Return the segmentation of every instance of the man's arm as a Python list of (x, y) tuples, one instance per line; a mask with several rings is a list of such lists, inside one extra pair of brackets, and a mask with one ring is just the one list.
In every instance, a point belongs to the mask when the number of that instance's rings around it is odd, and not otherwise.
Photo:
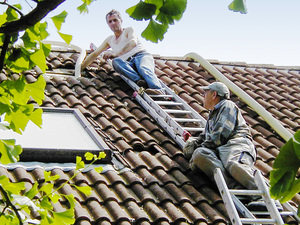
[(102, 52), (106, 50), (110, 47), (108, 43), (108, 38), (110, 38), (109, 36), (97, 49), (88, 56), (82, 64), (81, 66), (81, 70), (82, 70), (88, 66), (96, 59), (98, 55), (102, 53)]
[(124, 47), (118, 54), (118, 55), (122, 55), (128, 52), (133, 49), (133, 48), (137, 46), (137, 38), (132, 27), (129, 27), (125, 29), (125, 36), (127, 37), (128, 41), (128, 42)]

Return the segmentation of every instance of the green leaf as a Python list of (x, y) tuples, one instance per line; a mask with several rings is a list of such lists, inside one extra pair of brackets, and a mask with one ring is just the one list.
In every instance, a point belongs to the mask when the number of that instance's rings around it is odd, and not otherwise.
[(90, 153), (91, 152), (86, 152), (84, 156), (85, 156), (85, 159), (89, 161), (94, 159), (94, 154)]
[(20, 49), (18, 50), (14, 50), (12, 54), (5, 60), (6, 65), (14, 72), (19, 73), (23, 72), (24, 70), (28, 70), (29, 68), (29, 59), (27, 55), (22, 51)]
[(80, 186), (74, 185), (76, 189), (80, 191), (82, 193), (88, 196), (91, 195), (91, 187), (87, 186)]
[(106, 157), (106, 153), (104, 152), (99, 152), (98, 159), (104, 159)]
[(101, 173), (103, 171), (103, 167), (101, 166), (99, 167), (95, 167), (94, 170), (99, 173)]
[(172, 15), (171, 17), (171, 15), (160, 12), (156, 18), (156, 20), (164, 24), (169, 24), (173, 25), (174, 23), (174, 19)]
[(56, 193), (51, 193), (53, 194), (49, 195), (49, 197), (54, 204), (57, 203), (60, 198), (60, 195)]
[(273, 168), (275, 169), (279, 169), (282, 168), (286, 170), (297, 170), (300, 166), (300, 161), (298, 157), (294, 148), (294, 139), (292, 138), (287, 142), (284, 144), (280, 150), (280, 152), (276, 158), (274, 162)]
[[(10, 21), (17, 20), (19, 17), (18, 13), (12, 8), (8, 7), (6, 13), (7, 17), (7, 21)], [(21, 9), (21, 5), (17, 4), (19, 5), (13, 5), (16, 7), (20, 9)]]
[(70, 210), (67, 210), (63, 212), (53, 212), (53, 217), (56, 225), (67, 225), (74, 224), (75, 220), (74, 211), (73, 209), (68, 209)]
[(14, 139), (11, 139), (7, 140), (0, 140), (0, 151), (1, 155), (0, 162), (3, 164), (15, 163), (16, 162), (19, 160), (19, 156), (22, 152), (23, 150), (20, 145), (15, 145), (15, 141)]
[(40, 28), (39, 26), (40, 34), (40, 40), (43, 40), (49, 36), (49, 34), (46, 30), (48, 26), (47, 22), (43, 22), (45, 23), (40, 23)]
[(298, 130), (295, 134), (293, 140), (293, 146), (295, 153), (300, 161), (300, 130)]
[(4, 24), (6, 22), (7, 18), (7, 14), (3, 14), (1, 15), (0, 16), (0, 25), (1, 27), (3, 23)]
[(45, 44), (41, 42), (40, 41), (40, 45), (44, 52), (46, 58), (50, 53), (51, 51), (51, 44)]
[(163, 5), (159, 10), (165, 14), (173, 16), (182, 15), (186, 8), (187, 2), (187, 0), (166, 0)]
[(18, 105), (13, 103), (12, 106), (13, 106), (13, 110), (9, 112), (5, 115), (5, 120), (9, 122), (10, 122), (10, 126), (12, 130), (20, 134), (24, 131), (27, 124), (28, 123), (30, 114), (32, 113), (34, 109), (34, 105), (32, 104), (22, 105)]
[(241, 14), (246, 14), (247, 12), (246, 5), (244, 1), (245, 0), (233, 0), (231, 4), (228, 7), (229, 9), (233, 11), (243, 13)]
[(70, 44), (70, 43), (72, 40), (72, 35), (64, 34), (60, 32), (58, 32), (58, 33), (64, 41), (68, 44)]
[(28, 29), (27, 28), (24, 34), (21, 38), (23, 41), (23, 45), (24, 43), (25, 48), (35, 48), (37, 43), (36, 39), (37, 39), (36, 35), (35, 35)]
[(52, 210), (53, 208), (53, 207), (50, 201), (49, 202), (49, 198), (46, 196), (45, 195), (42, 199), (40, 205), (41, 203), (41, 207), (47, 210)]
[(51, 171), (44, 171), (45, 182), (54, 181), (60, 178), (60, 175), (57, 175), (51, 176)]
[(55, 16), (51, 18), (54, 24), (58, 31), (61, 29), (62, 22), (63, 24), (65, 21), (65, 19), (68, 13), (65, 11), (64, 11), (58, 15)]
[(42, 128), (42, 116), (43, 110), (40, 108), (36, 109), (35, 109), (31, 115), (29, 117), (30, 120), (36, 125), (40, 128)]
[(74, 209), (75, 208), (75, 204), (76, 202), (75, 198), (73, 194), (68, 194), (70, 195), (63, 195), (68, 201), (70, 205), (70, 209)]
[(6, 192), (11, 195), (12, 194), (19, 195), (21, 191), (25, 189), (25, 183), (23, 182), (14, 183), (10, 182), (10, 181), (5, 175), (1, 175), (3, 176), (0, 176), (0, 183)]
[(151, 19), (146, 29), (142, 32), (142, 36), (147, 40), (149, 40), (156, 43), (159, 41), (157, 40), (162, 40), (163, 38), (163, 36), (166, 32), (168, 28), (168, 25), (160, 24), (156, 23), (155, 21)]
[(45, 98), (44, 91), (46, 84), (46, 82), (43, 76), (39, 76), (36, 82), (28, 84), (27, 86), (29, 93), (29, 94), (40, 106), (42, 103), (42, 102), (44, 99)]
[(155, 13), (156, 9), (156, 5), (143, 2), (144, 1), (140, 1), (138, 4), (126, 10), (126, 11), (129, 15), (131, 17), (136, 20), (147, 20), (152, 18), (152, 17)]
[(37, 195), (39, 191), (38, 190), (38, 185), (40, 185), (36, 182), (29, 191), (25, 193), (25, 197), (26, 196), (30, 199), (32, 199)]
[(44, 73), (46, 71), (47, 67), (46, 61), (46, 57), (44, 52), (43, 49), (40, 48), (30, 55), (30, 60), (35, 64), (33, 65), (37, 65)]
[(40, 189), (40, 192), (44, 192), (46, 195), (50, 195), (53, 189), (53, 185), (54, 186), (52, 183), (46, 183), (48, 184), (44, 184)]
[(83, 163), (81, 156), (80, 158), (80, 156), (76, 156), (76, 170), (79, 170), (85, 167), (84, 161)]
[(88, 10), (87, 5), (88, 7), (87, 3), (84, 3), (78, 7), (77, 8), (78, 11), (80, 11), (80, 13), (88, 13)]

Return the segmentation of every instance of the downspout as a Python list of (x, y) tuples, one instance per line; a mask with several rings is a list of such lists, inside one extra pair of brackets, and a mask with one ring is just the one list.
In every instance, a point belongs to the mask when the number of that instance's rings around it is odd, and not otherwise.
[(81, 76), (81, 65), (86, 55), (86, 51), (82, 50), (79, 46), (73, 45), (72, 44), (68, 45), (68, 44), (64, 42), (50, 41), (43, 41), (44, 44), (49, 44), (53, 45), (60, 46), (67, 48), (73, 49), (79, 52), (80, 52), (80, 54), (76, 62), (75, 67), (75, 78), (77, 78)]
[(189, 58), (193, 59), (201, 64), (201, 66), (207, 70), (208, 71), (218, 80), (222, 82), (235, 94), (239, 97), (248, 105), (256, 111), (285, 141), (287, 141), (294, 136), (276, 119), (264, 108), (256, 101), (244, 91), (233, 83), (206, 60), (196, 53), (189, 53), (184, 56), (184, 58)]

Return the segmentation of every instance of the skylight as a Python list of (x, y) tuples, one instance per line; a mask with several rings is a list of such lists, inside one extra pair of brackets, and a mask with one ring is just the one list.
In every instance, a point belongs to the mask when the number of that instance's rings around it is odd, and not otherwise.
[(31, 122), (29, 122), (22, 136), (21, 135), (11, 131), (1, 131), (0, 134), (2, 139), (16, 139), (16, 144), (21, 144), (23, 148), (28, 148), (67, 149), (90, 150), (101, 150), (102, 147), (100, 142), (94, 137), (93, 138), (91, 130), (88, 130), (87, 123), (86, 125), (80, 116), (79, 111), (71, 110), (54, 110), (44, 109), (44, 112), (42, 116), (43, 122), (42, 129), (38, 127)]

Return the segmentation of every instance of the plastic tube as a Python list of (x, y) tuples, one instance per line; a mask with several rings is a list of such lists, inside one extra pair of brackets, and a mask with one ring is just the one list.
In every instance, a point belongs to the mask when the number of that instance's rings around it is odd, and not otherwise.
[(50, 41), (43, 41), (44, 44), (49, 44), (59, 46), (61, 46), (66, 48), (70, 48), (75, 50), (79, 52), (80, 52), (80, 54), (76, 62), (75, 67), (75, 78), (77, 78), (81, 76), (81, 65), (86, 55), (86, 51), (82, 50), (79, 46), (73, 45), (68, 45), (68, 44), (64, 42)]
[(276, 119), (264, 108), (256, 101), (250, 96), (240, 88), (237, 86), (221, 73), (213, 66), (206, 60), (196, 53), (192, 53), (185, 54), (184, 58), (189, 58), (193, 59), (201, 64), (202, 67), (204, 68), (219, 81), (224, 83), (231, 91), (232, 92), (239, 97), (247, 104), (257, 112), (285, 141), (287, 141), (294, 136)]

